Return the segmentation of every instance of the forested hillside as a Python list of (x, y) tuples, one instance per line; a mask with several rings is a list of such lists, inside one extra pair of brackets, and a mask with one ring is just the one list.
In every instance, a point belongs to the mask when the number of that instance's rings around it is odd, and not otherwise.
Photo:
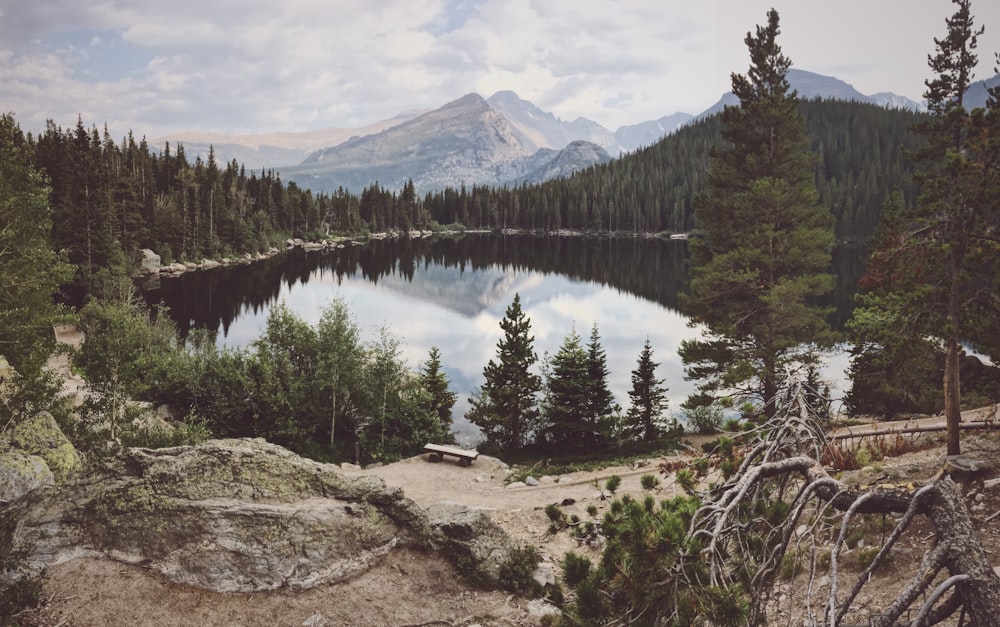
[[(130, 134), (119, 142), (79, 121), (74, 129), (63, 129), (50, 123), (44, 132), (28, 139), (35, 166), (47, 175), (51, 189), (54, 248), (68, 251), (70, 261), (77, 266), (76, 296), (89, 289), (97, 272), (125, 254), (147, 247), (160, 254), (164, 261), (210, 258), (264, 250), (291, 236), (308, 238), (389, 230), (404, 231), (456, 224), (478, 229), (576, 230), (633, 233), (686, 232), (698, 227), (693, 216), (693, 199), (705, 189), (709, 151), (722, 143), (717, 115), (684, 128), (652, 146), (565, 179), (515, 187), (452, 187), (419, 198), (410, 184), (398, 191), (385, 189), (376, 182), (357, 196), (341, 190), (333, 194), (314, 194), (272, 170), (248, 173), (238, 162), (218, 164), (210, 151), (208, 159), (189, 161), (182, 145), (165, 147), (158, 153)], [(837, 221), (837, 239), (863, 239), (872, 233), (889, 192), (898, 189), (906, 206), (913, 205), (915, 196), (906, 153), (918, 140), (906, 130), (921, 114), (841, 101), (808, 101), (800, 104), (814, 148), (820, 153), (815, 179), (822, 203), (830, 207)]]
[[(710, 149), (721, 146), (720, 123), (716, 115), (682, 129), (651, 146), (602, 166), (591, 168), (572, 177), (514, 189), (480, 188), (448, 190), (426, 196), (425, 204), (432, 218), (442, 224), (459, 222), (473, 228), (560, 229), (623, 232), (686, 232), (696, 228), (693, 209), (694, 197), (705, 190)], [(837, 221), (836, 236), (842, 240), (861, 240), (872, 234), (885, 201), (891, 191), (899, 190), (907, 206), (914, 204), (916, 192), (911, 181), (912, 165), (905, 155), (920, 141), (907, 131), (923, 114), (852, 102), (815, 100), (800, 102), (812, 146), (820, 155), (815, 182), (823, 205), (829, 206)]]

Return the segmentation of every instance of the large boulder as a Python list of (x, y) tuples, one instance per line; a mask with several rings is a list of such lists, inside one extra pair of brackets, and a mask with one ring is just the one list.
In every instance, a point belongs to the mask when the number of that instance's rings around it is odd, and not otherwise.
[(431, 526), (443, 544), (443, 548), (462, 573), (473, 580), (492, 586), (501, 585), (501, 569), (511, 561), (512, 553), (517, 547), (506, 532), (491, 518), (487, 509), (471, 507), (453, 501), (445, 501), (430, 506), (426, 511)]
[(281, 447), (256, 440), (213, 440), (200, 445), (156, 450), (130, 449), (117, 459), (81, 477), (75, 484), (40, 489), (0, 510), (0, 529), (13, 525), (9, 549), (23, 556), (28, 575), (81, 555), (102, 556), (148, 566), (170, 580), (218, 591), (252, 592), (283, 587), (304, 588), (349, 577), (398, 545), (431, 546), (433, 536), (425, 513), (397, 489), (388, 489), (380, 478), (366, 476), (347, 478), (333, 466), (303, 459)]
[(45, 461), (40, 457), (16, 450), (0, 451), (0, 505), (12, 502), (34, 490), (54, 483), (54, 476)]
[(43, 459), (54, 476), (56, 482), (63, 482), (74, 476), (81, 469), (81, 459), (74, 446), (61, 430), (53, 416), (49, 412), (43, 411), (32, 417), (17, 424), (11, 432), (9, 439), (10, 445), (14, 448)]
[(150, 274), (159, 272), (161, 265), (161, 257), (153, 251), (149, 249), (140, 249), (139, 270), (139, 274)]

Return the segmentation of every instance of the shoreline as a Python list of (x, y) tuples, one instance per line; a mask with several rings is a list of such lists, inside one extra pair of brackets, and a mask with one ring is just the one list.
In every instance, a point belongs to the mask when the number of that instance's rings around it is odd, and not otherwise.
[[(498, 232), (489, 229), (469, 229), (438, 231), (385, 231), (364, 235), (338, 236), (316, 241), (306, 241), (300, 238), (289, 238), (284, 249), (272, 247), (267, 251), (255, 254), (247, 252), (240, 256), (226, 257), (219, 259), (203, 259), (199, 262), (191, 261), (161, 264), (159, 255), (150, 249), (140, 249), (142, 259), (138, 270), (132, 278), (142, 280), (157, 276), (175, 277), (185, 273), (239, 265), (248, 265), (269, 259), (298, 247), (306, 251), (342, 249), (350, 245), (361, 245), (371, 240), (378, 240), (404, 238), (415, 239), (437, 236), (449, 236)], [(501, 229), (499, 233), (503, 235), (536, 235), (550, 237), (601, 237), (654, 238), (674, 240), (688, 240), (688, 233), (619, 233), (615, 232), (601, 233), (568, 230), (542, 231), (519, 229)]]

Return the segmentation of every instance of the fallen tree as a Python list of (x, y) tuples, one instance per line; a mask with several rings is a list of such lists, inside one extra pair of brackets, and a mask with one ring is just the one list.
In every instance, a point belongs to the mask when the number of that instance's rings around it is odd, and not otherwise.
[[(776, 417), (751, 434), (738, 469), (710, 493), (692, 519), (689, 534), (705, 545), (699, 553), (685, 558), (702, 560), (707, 567), (708, 581), (690, 583), (723, 587), (742, 585), (750, 597), (749, 623), (764, 623), (769, 596), (786, 555), (798, 545), (817, 546), (817, 535), (834, 530), (828, 569), (828, 591), (816, 584), (820, 569), (812, 558), (805, 598), (807, 624), (847, 625), (856, 599), (918, 516), (927, 518), (933, 531), (922, 561), (892, 600), (877, 613), (864, 617), (862, 624), (877, 627), (897, 626), (904, 615), (917, 617), (904, 624), (935, 625), (959, 612), (970, 626), (1000, 625), (1000, 582), (981, 543), (960, 490), (943, 459), (941, 470), (923, 486), (909, 484), (849, 485), (832, 477), (820, 463), (828, 443), (823, 431), (810, 412), (803, 395), (794, 389)], [(855, 517), (863, 514), (896, 515), (894, 527), (869, 565), (847, 587), (837, 561)], [(788, 515), (776, 524), (765, 523), (762, 518), (746, 514), (756, 502), (777, 500), (788, 503)], [(839, 512), (839, 521), (834, 522), (831, 512)]]
[[(771, 420), (734, 440), (722, 440), (714, 459), (716, 481), (705, 490), (656, 505), (651, 497), (642, 502), (626, 498), (611, 507), (600, 527), (608, 541), (599, 566), (574, 575), (576, 602), (566, 613), (573, 624), (703, 624), (754, 625), (773, 624), (778, 615), (789, 624), (881, 627), (949, 623), (982, 627), (1000, 625), (1000, 581), (980, 540), (954, 473), (968, 471), (968, 465), (950, 465), (943, 455), (939, 471), (923, 481), (858, 485), (838, 479), (820, 463), (831, 446), (799, 388), (792, 385)], [(875, 546), (848, 550), (857, 531), (874, 518), (883, 521), (882, 538), (868, 538)], [(892, 581), (873, 576), (896, 555), (918, 552), (916, 558), (895, 565)], [(677, 483), (692, 488), (690, 470), (677, 470)], [(566, 571), (580, 563), (578, 555), (565, 562)], [(705, 473), (705, 459), (690, 464)], [(868, 558), (862, 566), (857, 560), (861, 553)]]

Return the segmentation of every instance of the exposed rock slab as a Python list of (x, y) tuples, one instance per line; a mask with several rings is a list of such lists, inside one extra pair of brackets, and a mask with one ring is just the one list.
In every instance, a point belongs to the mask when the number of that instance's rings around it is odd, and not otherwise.
[(131, 563), (142, 563), (171, 580), (217, 591), (258, 591), (283, 587), (304, 588), (349, 577), (399, 544), (429, 545), (432, 537), (425, 513), (397, 489), (388, 489), (380, 479), (369, 477), (345, 478), (334, 467), (306, 460), (278, 446), (259, 440), (214, 440), (198, 446), (155, 450), (131, 449), (115, 461), (83, 477), (76, 484), (39, 489), (0, 512), (0, 518), (16, 521), (9, 548), (24, 553), (29, 573), (82, 555), (105, 556)]

